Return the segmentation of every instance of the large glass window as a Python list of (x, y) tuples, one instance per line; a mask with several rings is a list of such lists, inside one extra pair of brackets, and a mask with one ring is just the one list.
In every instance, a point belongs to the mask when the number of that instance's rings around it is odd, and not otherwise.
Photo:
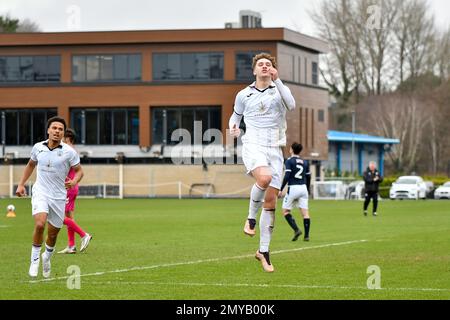
[(95, 81), (99, 80), (100, 76), (100, 61), (99, 56), (87, 56), (86, 59), (86, 81)]
[(316, 62), (312, 62), (312, 84), (317, 85), (318, 85), (318, 63)]
[(128, 144), (135, 145), (139, 145), (139, 119), (138, 108), (77, 108), (71, 109), (71, 125), (76, 131), (79, 137), (79, 144), (96, 145), (105, 145), (116, 144), (124, 145)]
[(7, 61), (6, 57), (4, 57), (0, 56), (0, 82), (6, 81), (7, 79)]
[(60, 81), (60, 64), (61, 64), (59, 56), (48, 56), (47, 59), (47, 80), (50, 81)]
[(180, 141), (171, 141), (172, 132), (178, 129), (185, 129), (191, 134), (191, 143), (194, 143), (194, 121), (201, 121), (201, 129), (202, 137), (198, 137), (202, 140), (203, 145), (209, 143), (208, 141), (203, 141), (203, 135), (207, 129), (216, 129), (221, 130), (221, 107), (170, 107), (166, 108), (152, 108), (152, 144), (164, 144), (171, 145), (178, 144)]
[(60, 56), (0, 56), (0, 82), (60, 82)]
[(128, 78), (126, 79), (133, 80), (141, 80), (141, 55), (129, 55), (128, 58), (128, 64), (127, 62), (128, 70)]
[(113, 138), (115, 142), (115, 144), (127, 144), (127, 127), (128, 123), (127, 121), (123, 121), (121, 120), (126, 118), (126, 111), (124, 110), (116, 110), (118, 111), (113, 111), (112, 116), (113, 114), (113, 121), (115, 125), (113, 129)]
[(318, 110), (318, 121), (320, 122), (324, 122), (325, 118), (325, 111), (321, 109), (322, 110)]
[(76, 82), (93, 81), (132, 81), (141, 80), (141, 54), (112, 54), (110, 55), (74, 55), (72, 58), (72, 80)]
[(179, 81), (223, 80), (223, 67), (224, 55), (220, 52), (210, 52), (206, 53), (153, 53), (153, 80), (160, 81), (166, 81), (170, 80)]
[(21, 81), (32, 81), (33, 79), (33, 57), (21, 57), (20, 60), (20, 69)]
[[(7, 109), (5, 110), (0, 110), (0, 117), (2, 112), (5, 112), (5, 134), (6, 138), (5, 141), (7, 145), (32, 145), (36, 143), (47, 139), (47, 132), (46, 123), (49, 118), (57, 115), (57, 109)], [(1, 134), (1, 128), (0, 130), (0, 136)]]
[(113, 60), (114, 70), (114, 78), (117, 80), (124, 80), (128, 79), (127, 60), (128, 59), (127, 55), (116, 55)]
[[(81, 118), (82, 120), (81, 127), (75, 127), (75, 122), (72, 127), (78, 132), (80, 137), (82, 138), (80, 142), (82, 144), (99, 144), (99, 131), (98, 118), (98, 114), (97, 110), (86, 110), (85, 112), (81, 111), (82, 115)], [(83, 117), (84, 119), (84, 126), (83, 123)], [(73, 117), (71, 115), (71, 120)], [(84, 132), (83, 130), (84, 127)]]
[(3, 130), (3, 124), (4, 120), (2, 119), (3, 113), (4, 115), (4, 110), (0, 110), (0, 144), (3, 144), (3, 140), (7, 137), (2, 136), (4, 135)]
[(19, 81), (21, 77), (20, 76), (20, 58), (18, 57), (8, 57), (7, 60), (7, 77), (8, 81)]
[(86, 79), (86, 57), (84, 56), (74, 56), (72, 60), (72, 80), (75, 81), (85, 81)]
[(113, 80), (113, 57), (111, 56), (100, 56), (100, 64), (101, 68), (100, 69), (101, 71), (100, 76), (101, 80)]
[(127, 114), (128, 121), (127, 132), (127, 144), (137, 145), (139, 142), (139, 114), (137, 109), (133, 109), (135, 110), (130, 110)]
[(260, 52), (239, 52), (237, 53), (236, 54), (236, 79), (239, 80), (254, 80), (254, 78), (252, 66), (253, 57)]

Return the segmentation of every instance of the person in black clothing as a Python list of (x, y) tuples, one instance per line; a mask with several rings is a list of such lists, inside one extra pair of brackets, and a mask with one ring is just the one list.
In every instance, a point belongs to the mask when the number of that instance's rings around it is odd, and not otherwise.
[(378, 197), (379, 185), (383, 180), (383, 178), (380, 174), (376, 167), (376, 163), (373, 161), (371, 161), (368, 168), (364, 173), (363, 177), (365, 182), (365, 194), (364, 211), (364, 215), (367, 216), (367, 209), (369, 205), (371, 199), (373, 199), (373, 216), (377, 216)]

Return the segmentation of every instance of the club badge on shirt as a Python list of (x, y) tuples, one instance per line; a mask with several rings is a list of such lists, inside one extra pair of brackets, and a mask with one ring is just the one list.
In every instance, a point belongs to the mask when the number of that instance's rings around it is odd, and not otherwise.
[(265, 107), (263, 103), (261, 101), (260, 105), (259, 110), (261, 113), (265, 111)]
[(63, 151), (61, 150), (60, 149), (57, 153), (57, 154), (60, 158), (63, 154)]

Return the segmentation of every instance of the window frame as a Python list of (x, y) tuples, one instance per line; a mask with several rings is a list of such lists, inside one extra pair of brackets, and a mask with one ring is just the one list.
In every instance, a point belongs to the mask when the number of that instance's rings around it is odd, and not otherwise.
[[(128, 107), (70, 107), (70, 124), (78, 133), (79, 139), (78, 144), (85, 145), (106, 146), (111, 145), (139, 145), (139, 107), (135, 106)], [(125, 143), (120, 144), (116, 143), (115, 131), (116, 121), (114, 115), (119, 112), (125, 112), (125, 116), (122, 120), (125, 128), (125, 135), (124, 139)], [(96, 131), (89, 134), (89, 138), (95, 137), (95, 142), (91, 143), (92, 142), (87, 143), (88, 137), (87, 114), (89, 113), (93, 116), (95, 113), (95, 124)], [(136, 127), (132, 125), (130, 126), (131, 119), (137, 119), (137, 138), (135, 143), (132, 143), (133, 131)], [(132, 117), (133, 113), (137, 113), (137, 117), (129, 119)], [(102, 139), (107, 139), (108, 143), (102, 143)], [(100, 129), (105, 128), (105, 133)], [(104, 119), (110, 119), (105, 123)], [(75, 121), (81, 121), (79, 123), (75, 123)], [(80, 116), (80, 120), (78, 118), (78, 113)]]
[[(172, 112), (176, 112), (177, 122), (179, 127), (174, 129), (174, 130), (183, 128), (183, 120), (182, 116), (183, 112), (189, 111), (193, 112), (193, 121), (200, 121), (197, 118), (197, 111), (202, 111), (200, 112), (208, 111), (207, 118), (208, 123), (206, 127), (202, 124), (202, 146), (211, 143), (207, 141), (203, 141), (203, 136), (206, 131), (210, 129), (216, 129), (222, 131), (222, 106), (218, 105), (209, 105), (207, 106), (160, 106), (151, 108), (151, 124), (152, 126), (151, 143), (158, 145), (167, 145), (172, 146), (177, 144), (177, 141), (173, 142), (170, 141), (170, 137), (173, 132), (169, 132), (168, 115), (167, 116), (168, 111)], [(218, 112), (220, 119), (217, 121), (220, 125), (219, 129), (211, 127), (212, 123), (216, 121), (212, 116), (212, 112)], [(155, 138), (156, 134), (154, 128), (161, 128), (162, 132), (161, 137), (161, 141), (156, 141)], [(162, 123), (156, 124), (156, 121), (160, 121), (160, 119), (156, 119), (155, 114), (162, 111)], [(195, 144), (193, 132), (191, 132), (191, 144)], [(192, 124), (194, 127), (194, 122)]]
[[(61, 83), (61, 69), (61, 55), (57, 54), (40, 55), (38, 54), (28, 54), (26, 55), (1, 55), (0, 59), (4, 60), (3, 75), (0, 79), (0, 85), (17, 84), (26, 84)], [(17, 58), (18, 64), (17, 79), (12, 80), (8, 80), (8, 76), (9, 72), (8, 67), (8, 60)], [(36, 74), (37, 68), (35, 62), (36, 58), (45, 58), (45, 79), (37, 80)], [(49, 75), (50, 67), (49, 69), (50, 64), (49, 60), (52, 58), (57, 58), (57, 63), (53, 65), (57, 67), (57, 71), (55, 74), (60, 75), (54, 80), (50, 79)], [(31, 70), (29, 76), (31, 77), (28, 79), (24, 79), (24, 72), (21, 70), (23, 61), (27, 59), (31, 59)]]
[[(92, 53), (72, 54), (71, 57), (71, 63), (72, 69), (71, 79), (72, 83), (110, 83), (133, 82), (142, 82), (142, 58), (143, 54), (140, 52), (133, 52), (131, 53), (100, 53), (90, 54)], [(87, 80), (87, 61), (89, 57), (96, 57), (99, 68), (97, 79)], [(115, 58), (119, 56), (126, 56), (126, 78), (117, 78), (115, 73), (116, 71), (116, 66), (117, 62)], [(79, 58), (83, 58), (84, 62), (84, 68), (85, 72), (84, 79), (76, 80), (74, 74), (74, 61)], [(102, 79), (103, 75), (103, 67), (104, 63), (103, 61), (105, 57), (112, 57), (112, 79)], [(137, 79), (131, 77), (131, 71), (130, 66), (131, 56), (136, 56), (139, 63), (139, 78)]]
[[(224, 81), (225, 73), (225, 51), (193, 51), (191, 52), (153, 52), (151, 57), (152, 71), (152, 80), (155, 82), (161, 82), (165, 83), (176, 82), (219, 82)], [(158, 76), (157, 72), (163, 73), (164, 69), (157, 70), (155, 61), (158, 55), (161, 56), (166, 56), (165, 60), (166, 70), (171, 70), (167, 67), (169, 67), (170, 56), (173, 55), (172, 59), (178, 60), (179, 68), (175, 74), (179, 77), (169, 78), (163, 78)], [(208, 78), (202, 78), (198, 77), (199, 69), (197, 69), (198, 63), (195, 62), (199, 59), (196, 55), (208, 55)], [(183, 72), (183, 58), (187, 58), (189, 55), (193, 55), (194, 64), (196, 68), (194, 68), (194, 78), (186, 78)], [(213, 56), (216, 55), (220, 55), (219, 60), (219, 65), (221, 73), (221, 77), (217, 78), (212, 78), (212, 63), (214, 59)], [(162, 61), (160, 58), (160, 62)]]
[[(46, 125), (42, 126), (42, 134), (45, 139), (36, 139), (35, 134), (34, 126), (36, 115), (44, 113), (44, 118), (42, 122), (46, 124), (48, 119), (53, 116), (57, 115), (57, 108), (55, 107), (53, 108), (6, 108), (0, 110), (0, 123), (1, 121), (1, 113), (5, 111), (5, 145), (10, 146), (32, 146), (36, 143), (47, 139), (47, 134)], [(29, 135), (26, 137), (29, 138), (29, 143), (25, 143), (25, 144), (21, 142), (21, 128), (25, 128), (29, 129)], [(12, 128), (8, 128), (10, 123), (11, 126), (11, 121), (8, 121), (8, 113), (15, 113), (14, 126), (14, 131)], [(28, 125), (26, 126), (21, 125), (21, 117), (26, 114), (28, 121)], [(10, 143), (8, 137), (8, 133), (15, 137), (14, 143)], [(0, 143), (2, 136), (2, 127), (0, 127)]]

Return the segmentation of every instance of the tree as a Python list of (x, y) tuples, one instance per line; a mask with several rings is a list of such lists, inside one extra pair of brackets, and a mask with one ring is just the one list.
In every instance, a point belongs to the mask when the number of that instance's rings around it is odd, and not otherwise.
[(331, 53), (324, 59), (325, 69), (321, 68), (320, 72), (329, 88), (332, 95), (337, 99), (339, 104), (347, 104), (353, 92), (358, 86), (357, 78), (353, 72), (352, 63), (352, 57), (348, 54), (355, 51), (353, 47), (354, 41), (350, 39), (351, 32), (350, 28), (351, 14), (352, 10), (350, 0), (332, 0), (327, 2), (321, 2), (319, 10), (310, 14), (317, 27), (319, 35), (329, 43)]
[(429, 112), (427, 112), (427, 101), (420, 98), (414, 95), (398, 92), (377, 96), (373, 96), (368, 98), (359, 105), (357, 116), (359, 120), (359, 128), (366, 132), (370, 132), (382, 136), (400, 139), (400, 144), (394, 146), (388, 155), (394, 166), (395, 172), (404, 172), (408, 173), (416, 169), (416, 163), (420, 156), (421, 142), (426, 133), (426, 129), (430, 121)]
[(447, 137), (450, 130), (450, 124), (448, 120), (450, 117), (450, 81), (447, 80), (438, 87), (430, 91), (426, 96), (426, 98), (429, 102), (430, 106), (427, 111), (429, 115), (430, 120), (426, 128), (426, 135), (423, 137), (421, 145), (423, 146), (422, 155), (420, 163), (426, 164), (423, 170), (432, 174), (444, 173), (448, 169), (447, 165), (450, 159), (450, 142)]
[(28, 19), (23, 19), (25, 20), (21, 21), (18, 19), (11, 18), (8, 14), (4, 16), (0, 16), (0, 33), (4, 33), (27, 32), (40, 32), (40, 29), (37, 23), (33, 22)]
[[(330, 44), (331, 50), (325, 61), (325, 66), (321, 71), (331, 93), (344, 105), (349, 104), (352, 100), (352, 95), (356, 95), (355, 99), (356, 103), (365, 95), (379, 95), (385, 92), (392, 91), (406, 79), (411, 77), (415, 78), (424, 73), (433, 72), (436, 67), (436, 59), (440, 59), (444, 70), (448, 50), (444, 50), (438, 58), (436, 53), (440, 52), (441, 44), (436, 38), (437, 33), (433, 15), (429, 13), (429, 6), (426, 0), (379, 0), (375, 2), (368, 0), (330, 0), (321, 2), (319, 9), (311, 14), (317, 28), (318, 35)], [(370, 13), (374, 6), (379, 11), (374, 18), (377, 22), (373, 27), (368, 24), (371, 18)]]
[(443, 32), (436, 37), (438, 39), (434, 42), (440, 45), (435, 46), (436, 58), (436, 65), (437, 71), (441, 80), (450, 79), (450, 27), (444, 32)]
[(41, 32), (40, 28), (38, 24), (34, 22), (29, 19), (25, 19), (21, 22), (20, 22), (16, 32)]
[(19, 20), (10, 18), (9, 15), (5, 15), (7, 16), (0, 16), (0, 32), (8, 33), (15, 32), (16, 32), (17, 29), (19, 25)]

